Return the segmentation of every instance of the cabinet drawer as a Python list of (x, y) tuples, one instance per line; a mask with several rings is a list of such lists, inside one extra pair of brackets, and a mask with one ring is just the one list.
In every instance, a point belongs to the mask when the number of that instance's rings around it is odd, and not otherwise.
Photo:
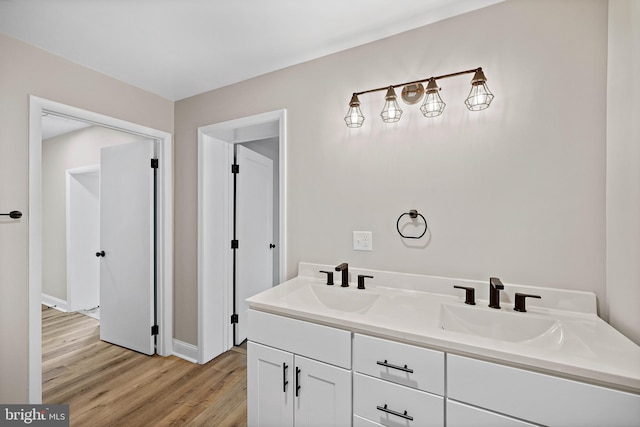
[(444, 353), (432, 350), (359, 334), (355, 334), (353, 352), (354, 350), (353, 366), (354, 371), (362, 373), (399, 384), (437, 394), (444, 395)]
[(347, 369), (351, 369), (351, 332), (317, 324), (250, 309), (248, 315), (248, 340), (287, 351), (313, 359), (318, 360)]
[(455, 355), (447, 355), (447, 365), (448, 397), (452, 399), (529, 421), (546, 425), (613, 426), (624, 426), (637, 425), (640, 418), (640, 395), (632, 394), (557, 377)]
[(353, 427), (382, 427), (382, 425), (377, 423), (361, 417), (357, 415), (353, 415)]
[(447, 402), (447, 427), (532, 427), (535, 425), (526, 422), (487, 411), (479, 408), (473, 407), (449, 400)]
[(401, 425), (409, 427), (414, 426), (424, 427), (429, 426), (444, 426), (444, 401), (442, 397), (414, 389), (402, 386), (360, 374), (354, 372), (353, 379), (353, 406), (354, 414), (385, 426), (396, 426)]

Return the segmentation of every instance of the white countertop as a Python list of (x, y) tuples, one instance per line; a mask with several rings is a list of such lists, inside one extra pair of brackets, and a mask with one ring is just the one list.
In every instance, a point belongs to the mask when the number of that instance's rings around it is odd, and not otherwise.
[[(488, 283), (456, 279), (351, 268), (351, 282), (349, 287), (341, 287), (340, 272), (334, 273), (336, 285), (329, 287), (319, 270), (333, 270), (332, 266), (301, 263), (298, 276), (248, 299), (250, 308), (407, 343), (478, 358), (611, 387), (640, 394), (640, 347), (625, 337), (597, 316), (595, 310), (595, 294), (529, 286), (505, 284), (505, 290), (501, 292), (501, 310), (489, 308), (487, 302)], [(515, 338), (499, 330), (489, 335), (499, 334), (500, 339), (450, 329), (450, 313), (475, 316), (517, 333), (526, 332), (529, 325), (542, 325), (546, 331), (538, 336), (534, 329), (533, 336), (524, 339)], [(519, 292), (541, 295), (541, 300), (527, 299), (527, 313), (513, 312), (513, 294)], [(476, 287), (476, 306), (464, 305), (464, 291), (452, 288), (454, 284)], [(366, 290), (356, 289), (356, 274), (371, 274), (375, 279), (367, 279)]]

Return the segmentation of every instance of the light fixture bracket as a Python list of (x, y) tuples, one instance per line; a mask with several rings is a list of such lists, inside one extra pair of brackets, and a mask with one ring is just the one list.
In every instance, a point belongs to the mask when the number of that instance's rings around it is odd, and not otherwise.
[(420, 83), (413, 83), (403, 87), (401, 94), (401, 98), (406, 104), (411, 105), (418, 103), (424, 95), (425, 91), (424, 86)]

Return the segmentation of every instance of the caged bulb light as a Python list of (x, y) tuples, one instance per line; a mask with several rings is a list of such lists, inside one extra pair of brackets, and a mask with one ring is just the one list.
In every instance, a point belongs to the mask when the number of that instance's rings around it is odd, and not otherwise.
[[(359, 92), (354, 92), (349, 103), (350, 107), (344, 119), (348, 127), (353, 128), (361, 127), (364, 121), (364, 117), (360, 109), (359, 95), (386, 90), (385, 103), (380, 115), (384, 123), (391, 123), (398, 122), (404, 112), (398, 105), (395, 88), (404, 86), (402, 93), (402, 100), (409, 105), (418, 104), (424, 95), (425, 99), (420, 108), (422, 114), (426, 117), (436, 117), (442, 114), (446, 106), (440, 95), (440, 88), (437, 84), (437, 80), (449, 78), (473, 73), (472, 86), (471, 90), (464, 102), (468, 109), (472, 111), (480, 111), (488, 108), (494, 97), (486, 85), (486, 78), (481, 67), (466, 70), (393, 85), (385, 86)], [(423, 89), (422, 82), (427, 82), (427, 89)]]
[(472, 86), (471, 90), (465, 102), (465, 104), (470, 111), (479, 111), (488, 108), (494, 97), (486, 85), (486, 78), (481, 68), (479, 68), (476, 72), (471, 82)]
[(357, 95), (354, 93), (349, 104), (350, 107), (344, 119), (348, 127), (353, 128), (361, 127), (365, 119), (360, 109), (360, 103)]
[(425, 117), (434, 117), (438, 116), (442, 114), (446, 105), (442, 99), (439, 93), (440, 89), (437, 85), (436, 81), (433, 78), (429, 80), (426, 90), (426, 94), (425, 99), (420, 109)]
[(390, 86), (387, 91), (385, 98), (385, 103), (382, 111), (380, 115), (385, 123), (391, 123), (399, 121), (401, 116), (404, 112), (400, 108), (397, 102), (394, 88)]

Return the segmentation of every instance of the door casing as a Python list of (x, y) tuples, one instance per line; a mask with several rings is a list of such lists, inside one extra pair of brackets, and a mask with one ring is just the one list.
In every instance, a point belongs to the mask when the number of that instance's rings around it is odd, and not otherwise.
[(161, 357), (173, 354), (173, 148), (172, 135), (166, 132), (31, 95), (29, 101), (29, 211), (28, 215), (29, 249), (28, 259), (29, 319), (29, 356), (28, 365), (29, 403), (38, 404), (42, 402), (42, 353), (41, 332), (42, 328), (41, 315), (42, 273), (42, 152), (42, 113), (47, 112), (84, 121), (153, 139), (158, 140), (158, 224), (157, 228), (158, 262), (158, 318), (159, 332), (156, 351)]
[[(272, 131), (279, 139), (279, 244), (277, 249), (279, 256), (279, 278), (281, 282), (286, 280), (287, 270), (287, 221), (287, 203), (286, 180), (287, 171), (286, 154), (287, 141), (286, 130), (286, 110), (283, 109), (200, 127), (198, 129), (198, 363), (205, 363), (233, 346), (233, 326), (230, 322), (233, 306), (232, 296), (233, 292), (231, 253), (232, 204), (233, 198), (230, 182), (218, 183), (225, 192), (221, 200), (206, 202), (207, 180), (212, 178), (209, 174), (211, 165), (204, 164), (205, 152), (214, 140), (227, 142), (228, 146), (219, 153), (225, 158), (220, 167), (228, 167), (228, 172), (220, 176), (222, 180), (231, 180), (231, 164), (233, 160), (233, 144), (257, 140), (264, 138), (263, 130), (265, 125), (273, 125)], [(203, 233), (206, 222), (217, 217), (223, 237), (217, 242), (213, 241), (209, 233)], [(215, 252), (215, 266), (206, 257), (211, 256), (211, 252)], [(216, 313), (215, 319), (209, 314)]]

